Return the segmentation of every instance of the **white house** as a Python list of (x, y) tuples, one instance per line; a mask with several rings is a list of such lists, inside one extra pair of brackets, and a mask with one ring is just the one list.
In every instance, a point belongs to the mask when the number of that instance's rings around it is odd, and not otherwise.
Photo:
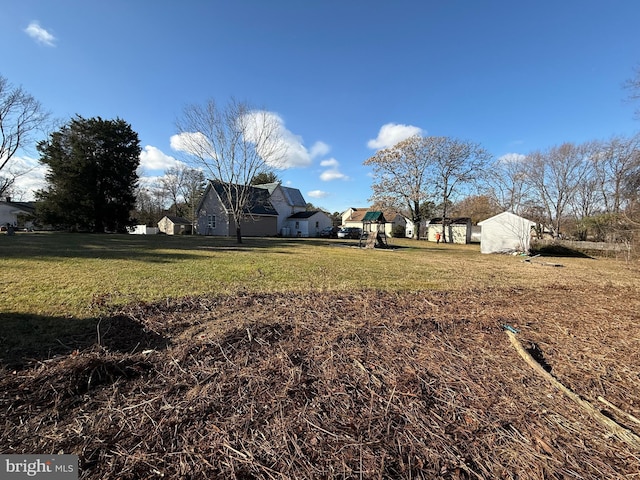
[(8, 197), (0, 201), (0, 226), (7, 226), (9, 223), (12, 227), (27, 228), (33, 228), (33, 216), (35, 212), (35, 204), (32, 202), (14, 202)]
[(481, 226), (481, 253), (498, 253), (521, 252), (528, 252), (530, 244), (531, 230), (536, 223), (509, 212), (504, 212), (477, 223)]
[(295, 213), (287, 218), (282, 229), (283, 236), (312, 237), (319, 236), (320, 233), (324, 228), (332, 226), (332, 220), (324, 211), (305, 211)]
[(306, 211), (306, 202), (300, 190), (294, 188), (282, 186), (280, 182), (274, 183), (256, 185), (255, 187), (267, 190), (269, 194), (269, 201), (278, 213), (277, 224), (277, 230), (285, 236), (282, 229), (287, 227), (289, 223), (288, 218), (297, 213)]

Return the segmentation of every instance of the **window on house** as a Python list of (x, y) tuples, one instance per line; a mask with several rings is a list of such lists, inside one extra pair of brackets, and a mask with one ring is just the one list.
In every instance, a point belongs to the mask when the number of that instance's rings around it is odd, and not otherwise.
[(213, 229), (217, 228), (216, 227), (216, 219), (215, 215), (208, 215), (207, 218), (207, 227)]
[(319, 221), (316, 221), (315, 224), (315, 228), (318, 229), (319, 227)]
[(299, 229), (299, 223), (297, 220), (295, 223), (295, 229)]

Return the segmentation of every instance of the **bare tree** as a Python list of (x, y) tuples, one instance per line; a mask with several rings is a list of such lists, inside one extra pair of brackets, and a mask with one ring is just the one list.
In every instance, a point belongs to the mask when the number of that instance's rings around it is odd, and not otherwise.
[(429, 180), (429, 172), (438, 143), (435, 137), (422, 137), (417, 135), (408, 138), (391, 147), (381, 150), (365, 161), (364, 165), (373, 167), (374, 182), (372, 186), (373, 193), (370, 200), (376, 203), (396, 208), (400, 211), (407, 213), (414, 226), (413, 237), (418, 240), (422, 214), (421, 205), (432, 197)]
[(201, 170), (191, 168), (183, 164), (166, 169), (165, 175), (158, 179), (159, 186), (162, 190), (169, 198), (174, 215), (178, 216), (187, 217), (191, 220), (194, 220), (196, 203), (199, 199), (203, 192), (205, 187), (205, 180), (204, 175)]
[(628, 180), (640, 174), (640, 133), (630, 137), (615, 136), (606, 142), (595, 142), (594, 163), (594, 172), (604, 204), (604, 208), (607, 213), (619, 214), (630, 197), (627, 185)]
[(524, 207), (530, 199), (530, 187), (527, 181), (527, 171), (526, 156), (518, 154), (509, 154), (501, 157), (496, 160), (488, 171), (487, 181), (490, 188), (490, 193), (494, 201), (500, 206), (503, 211), (508, 211), (521, 215)]
[(242, 244), (241, 223), (252, 216), (249, 207), (253, 198), (251, 181), (257, 174), (271, 171), (282, 166), (286, 153), (286, 147), (280, 135), (281, 129), (281, 121), (275, 114), (265, 111), (252, 108), (247, 104), (233, 100), (222, 108), (213, 100), (209, 100), (205, 105), (191, 105), (185, 108), (182, 118), (178, 120), (177, 125), (180, 149), (188, 154), (187, 161), (195, 167), (203, 170), (220, 183), (225, 193), (228, 208), (235, 225), (237, 242)]
[(20, 87), (13, 87), (6, 78), (0, 75), (0, 172), (4, 173), (3, 180), (0, 184), (4, 186), (0, 193), (1, 194), (12, 185), (15, 173), (6, 174), (6, 169), (11, 159), (19, 149), (24, 148), (31, 142), (33, 132), (43, 127), (49, 116), (38, 101)]
[(546, 151), (537, 151), (529, 154), (527, 160), (529, 168), (528, 173), (528, 179), (546, 213), (548, 223), (551, 227), (553, 235), (556, 239), (561, 233), (562, 221), (570, 204), (574, 200), (576, 192), (587, 174), (588, 165), (584, 146), (578, 146), (568, 143), (550, 148)]
[[(640, 65), (635, 68), (634, 76), (630, 79), (625, 82), (624, 87), (629, 91), (628, 100), (631, 102), (635, 102), (640, 101)], [(640, 106), (636, 108), (635, 113), (636, 118), (640, 119)]]
[(463, 188), (476, 182), (484, 176), (490, 159), (490, 154), (476, 143), (445, 137), (438, 137), (436, 141), (437, 147), (433, 152), (432, 177), (436, 190), (436, 194), (442, 202), (442, 223), (443, 241), (447, 243), (445, 226), (449, 207)]
[(374, 179), (372, 201), (388, 205), (399, 204), (404, 212), (409, 212), (409, 217), (415, 225), (414, 237), (418, 239), (420, 223), (423, 219), (423, 204), (434, 199), (442, 201), (443, 223), (447, 213), (447, 208), (462, 187), (475, 181), (484, 172), (489, 156), (479, 145), (447, 137), (424, 137), (416, 135), (400, 142), (394, 146), (380, 151), (363, 163), (374, 167)]

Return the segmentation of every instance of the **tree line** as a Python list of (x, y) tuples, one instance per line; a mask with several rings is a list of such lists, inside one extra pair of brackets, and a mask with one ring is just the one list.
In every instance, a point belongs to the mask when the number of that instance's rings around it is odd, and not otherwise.
[[(629, 136), (615, 136), (607, 140), (579, 144), (567, 143), (532, 152), (527, 155), (508, 155), (495, 160), (477, 143), (446, 137), (414, 136), (378, 152), (363, 163), (373, 168), (372, 203), (382, 209), (396, 209), (418, 226), (433, 217), (440, 217), (443, 224), (452, 216), (469, 216), (476, 222), (503, 211), (510, 211), (536, 222), (541, 235), (545, 233), (554, 238), (569, 236), (578, 240), (625, 241), (639, 227), (640, 149), (640, 134)], [(419, 234), (415, 228), (414, 237)]]
[[(404, 214), (417, 225), (434, 216), (440, 216), (443, 224), (452, 216), (471, 216), (476, 222), (501, 211), (511, 211), (538, 223), (540, 232), (554, 237), (569, 236), (579, 239), (619, 241), (632, 237), (640, 222), (638, 192), (640, 185), (640, 134), (578, 144), (566, 143), (521, 155), (512, 154), (495, 160), (480, 144), (450, 137), (414, 136), (378, 152), (363, 163), (373, 169), (372, 202), (381, 209), (391, 208)], [(39, 221), (66, 229), (90, 231), (122, 231), (133, 223), (155, 224), (163, 213), (192, 218), (205, 187), (205, 175), (226, 184), (230, 212), (236, 226), (237, 240), (241, 242), (240, 226), (246, 218), (251, 185), (261, 176), (276, 178), (273, 172), (282, 165), (287, 153), (285, 144), (279, 136), (279, 119), (268, 112), (233, 100), (223, 106), (210, 99), (206, 104), (187, 106), (176, 126), (185, 158), (151, 184), (141, 184), (138, 171), (141, 151), (137, 133), (123, 119), (107, 120), (76, 116), (37, 144), (41, 164), (47, 167), (46, 187), (36, 193)], [(20, 172), (12, 171), (10, 160), (48, 121), (49, 115), (35, 99), (0, 76), (0, 196), (10, 191)], [(629, 83), (635, 95), (640, 89), (640, 82), (636, 80)]]

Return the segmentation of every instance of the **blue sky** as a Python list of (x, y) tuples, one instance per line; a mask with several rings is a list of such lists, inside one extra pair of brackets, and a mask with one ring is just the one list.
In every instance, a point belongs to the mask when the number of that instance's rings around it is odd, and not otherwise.
[[(182, 157), (170, 146), (176, 122), (185, 105), (214, 99), (224, 103), (232, 96), (279, 115), (288, 138), (303, 157), (302, 166), (276, 172), (286, 184), (300, 189), (306, 200), (333, 212), (369, 204), (372, 179), (363, 161), (383, 147), (416, 132), (479, 142), (497, 158), (510, 153), (522, 154), (567, 142), (580, 142), (632, 134), (640, 127), (622, 86), (640, 63), (640, 2), (633, 0), (610, 1), (576, 0), (524, 2), (505, 1), (247, 0), (156, 1), (14, 0), (0, 6), (0, 74), (36, 97), (53, 115), (65, 121), (77, 113), (84, 117), (123, 118), (140, 134), (143, 175), (153, 177)], [(32, 162), (37, 154), (34, 148), (20, 153), (19, 162)], [(34, 184), (33, 178), (22, 178), (24, 189)]]

